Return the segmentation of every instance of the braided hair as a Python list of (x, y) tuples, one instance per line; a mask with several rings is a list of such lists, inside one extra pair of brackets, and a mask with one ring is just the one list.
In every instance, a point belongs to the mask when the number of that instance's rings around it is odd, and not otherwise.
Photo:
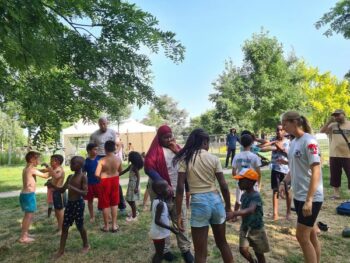
[(173, 160), (174, 164), (184, 160), (187, 166), (192, 159), (194, 164), (196, 157), (198, 153), (202, 148), (203, 142), (209, 142), (209, 136), (203, 129), (199, 128), (197, 128), (192, 131), (189, 136), (184, 147), (177, 153)]

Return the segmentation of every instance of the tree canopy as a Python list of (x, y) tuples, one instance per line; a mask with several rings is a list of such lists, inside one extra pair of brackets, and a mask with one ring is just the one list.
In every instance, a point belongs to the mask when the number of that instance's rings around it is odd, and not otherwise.
[(263, 31), (257, 34), (253, 34), (252, 38), (245, 42), (242, 49), (244, 54), (243, 66), (239, 67), (235, 66), (231, 60), (227, 62), (224, 71), (213, 84), (216, 93), (210, 95), (210, 100), (214, 102), (215, 106), (214, 116), (217, 121), (215, 131), (217, 133), (223, 133), (233, 126), (245, 129), (250, 129), (256, 131), (268, 130), (275, 126), (283, 112), (289, 109), (299, 109), (301, 104), (299, 103), (302, 95), (295, 85), (298, 81), (299, 76), (297, 59), (292, 55), (287, 58), (284, 57), (282, 45), (274, 37), (270, 37), (267, 32)]
[(165, 55), (176, 63), (181, 62), (184, 58), (184, 47), (175, 37), (174, 33), (160, 30), (157, 19), (152, 15), (127, 2), (116, 0), (87, 0), (65, 1), (41, 0), (0, 1), (0, 72), (2, 76), (0, 83), (0, 101), (2, 105), (15, 101), (23, 124), (33, 132), (35, 142), (41, 142), (51, 138), (57, 138), (63, 122), (72, 122), (80, 118), (89, 119), (96, 119), (100, 111), (115, 116), (131, 104), (141, 105), (154, 99), (154, 92), (151, 86), (150, 58), (146, 55), (149, 51), (154, 52), (164, 51)]

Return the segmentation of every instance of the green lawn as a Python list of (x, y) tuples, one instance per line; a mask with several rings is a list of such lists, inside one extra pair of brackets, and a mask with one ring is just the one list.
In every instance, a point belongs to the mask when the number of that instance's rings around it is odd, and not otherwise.
[[(71, 228), (67, 243), (66, 255), (58, 262), (149, 262), (153, 253), (153, 244), (149, 241), (148, 233), (151, 219), (149, 212), (140, 212), (139, 220), (131, 224), (127, 224), (124, 217), (119, 217), (118, 223), (122, 229), (118, 234), (108, 233), (102, 233), (99, 229), (102, 220), (100, 215), (95, 224), (89, 224), (87, 212), (86, 213), (86, 224), (91, 250), (87, 255), (80, 254), (81, 242), (79, 235), (75, 227)], [(17, 242), (20, 232), (20, 223), (23, 215), (20, 209), (17, 197), (1, 199), (1, 206), (0, 217), (2, 221), (0, 228), (0, 262), (48, 262), (59, 246), (59, 236), (55, 234), (55, 219), (46, 217), (46, 194), (38, 195), (38, 210), (30, 232), (36, 235), (36, 242), (29, 245), (23, 245)], [(270, 202), (271, 198), (269, 171), (263, 171), (263, 187), (261, 192), (264, 202), (265, 224), (269, 239), (271, 251), (266, 254), (267, 262), (278, 263), (284, 262), (291, 263), (303, 262), (301, 251), (294, 236), (296, 216), (293, 214), (293, 221), (280, 220), (276, 222), (271, 220), (272, 207)], [(326, 199), (318, 219), (330, 226), (330, 231), (319, 236), (322, 248), (322, 262), (346, 262), (350, 257), (350, 239), (342, 239), (341, 234), (342, 229), (349, 224), (349, 217), (336, 215), (335, 209), (339, 202)], [(239, 223), (230, 224), (227, 227), (227, 238), (235, 258), (235, 262), (241, 263), (246, 262), (238, 253), (238, 237)], [(208, 262), (221, 262), (220, 254), (214, 243), (211, 232), (208, 247)], [(331, 190), (328, 186), (328, 168), (324, 169), (325, 192), (326, 198), (331, 194)], [(230, 175), (226, 175), (230, 188), (231, 193), (234, 193), (235, 184)], [(172, 244), (176, 255), (180, 257), (180, 252), (176, 249), (175, 239), (172, 237)], [(283, 216), (285, 209), (283, 199), (280, 203), (280, 215)], [(350, 199), (349, 193), (343, 193), (344, 198)], [(145, 182), (141, 186), (144, 193)], [(234, 194), (232, 194), (232, 203), (234, 200)], [(183, 262), (179, 260), (175, 262)]]

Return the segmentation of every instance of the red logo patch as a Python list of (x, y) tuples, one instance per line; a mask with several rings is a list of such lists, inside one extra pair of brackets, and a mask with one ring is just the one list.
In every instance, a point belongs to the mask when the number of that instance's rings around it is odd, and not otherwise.
[(310, 153), (313, 154), (317, 154), (318, 152), (318, 146), (315, 144), (310, 144), (306, 147), (308, 148)]

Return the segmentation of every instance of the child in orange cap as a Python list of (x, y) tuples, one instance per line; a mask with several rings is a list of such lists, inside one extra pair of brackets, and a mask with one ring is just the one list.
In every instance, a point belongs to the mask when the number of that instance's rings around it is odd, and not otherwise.
[[(240, 238), (239, 243), (241, 255), (250, 262), (266, 263), (264, 253), (269, 252), (269, 245), (266, 233), (264, 228), (263, 215), (263, 205), (260, 193), (254, 190), (254, 185), (259, 179), (258, 173), (253, 169), (244, 168), (239, 172), (240, 173), (232, 178), (239, 180), (238, 183), (240, 189), (245, 191), (241, 198), (241, 210), (232, 212), (227, 212), (226, 219), (229, 220), (237, 216), (242, 216), (242, 223), (240, 229)], [(249, 252), (249, 247), (250, 245), (253, 249), (257, 258), (257, 262)]]

